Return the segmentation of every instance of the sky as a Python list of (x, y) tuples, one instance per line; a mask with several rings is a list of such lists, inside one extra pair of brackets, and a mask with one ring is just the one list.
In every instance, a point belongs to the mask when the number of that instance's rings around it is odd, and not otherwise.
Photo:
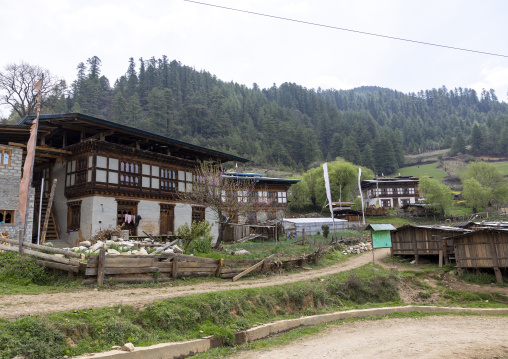
[[(251, 87), (256, 82), (262, 89), (290, 81), (310, 89), (350, 89), (360, 86), (380, 86), (408, 93), (445, 86), (449, 89), (457, 88), (494, 89), (500, 101), (508, 101), (508, 47), (506, 21), (508, 14), (508, 2), (501, 0), (424, 0), (357, 0), (201, 0), (205, 3), (329, 26), (324, 27), (266, 17), (198, 4), (183, 0), (105, 0), (73, 1), (69, 0), (23, 1), (0, 0), (0, 72), (7, 64), (25, 62), (43, 67), (71, 84), (76, 78), (78, 64), (98, 55), (102, 62), (102, 72), (112, 84), (126, 72), (129, 58), (140, 59), (159, 58), (164, 55), (185, 65), (209, 72), (224, 81), (232, 81)], [(341, 28), (503, 55), (507, 57), (493, 56), (407, 42), (334, 29), (329, 27)], [(0, 108), (6, 116), (7, 108)]]

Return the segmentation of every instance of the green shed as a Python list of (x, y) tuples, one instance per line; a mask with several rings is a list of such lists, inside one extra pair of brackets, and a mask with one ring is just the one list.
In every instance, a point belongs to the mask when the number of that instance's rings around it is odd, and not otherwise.
[(389, 248), (392, 246), (391, 241), (391, 231), (397, 230), (394, 226), (390, 224), (369, 224), (365, 229), (371, 231), (371, 235), (372, 243), (373, 248)]

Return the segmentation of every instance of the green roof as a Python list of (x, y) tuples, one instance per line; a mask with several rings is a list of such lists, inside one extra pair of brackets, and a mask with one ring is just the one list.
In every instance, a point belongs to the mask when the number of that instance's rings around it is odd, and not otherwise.
[(370, 229), (374, 231), (389, 231), (396, 230), (396, 229), (393, 225), (389, 224), (369, 224), (366, 228), (366, 230)]

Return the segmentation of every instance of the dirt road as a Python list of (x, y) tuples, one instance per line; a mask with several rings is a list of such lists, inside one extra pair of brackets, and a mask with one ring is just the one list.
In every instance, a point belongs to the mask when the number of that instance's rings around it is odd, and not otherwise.
[[(90, 289), (73, 292), (30, 295), (0, 295), (0, 318), (13, 318), (31, 315), (80, 309), (97, 308), (118, 305), (131, 305), (137, 307), (141, 307), (152, 302), (170, 298), (217, 291), (271, 286), (307, 280), (316, 278), (360, 267), (372, 261), (372, 252), (370, 251), (350, 259), (350, 260), (320, 269), (291, 274), (275, 275), (260, 279), (242, 280), (238, 282), (225, 281), (221, 282), (207, 282), (191, 285), (180, 285), (172, 287), (152, 288), (137, 288), (106, 290), (99, 290)], [(375, 249), (376, 264), (381, 259), (389, 255), (389, 249)]]
[(508, 317), (490, 317), (436, 316), (414, 319), (388, 319), (376, 321), (366, 321), (347, 323), (328, 328), (319, 334), (299, 339), (287, 345), (268, 350), (260, 350), (244, 352), (234, 356), (235, 359), (331, 358), (352, 359), (374, 358), (378, 359), (405, 358), (431, 359), (440, 358), (482, 359), (493, 358), (504, 359), (508, 358), (508, 344), (505, 339), (505, 335), (508, 328)]

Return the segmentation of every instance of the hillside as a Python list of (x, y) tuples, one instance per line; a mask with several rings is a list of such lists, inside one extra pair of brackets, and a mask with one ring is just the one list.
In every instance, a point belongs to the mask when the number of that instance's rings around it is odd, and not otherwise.
[(248, 158), (257, 166), (302, 171), (312, 167), (313, 163), (341, 156), (351, 162), (368, 167), (379, 173), (392, 173), (402, 166), (404, 154), (417, 154), (425, 151), (451, 148), (455, 152), (464, 152), (467, 145), (473, 155), (508, 155), (508, 104), (499, 101), (493, 90), (478, 92), (465, 88), (448, 89), (444, 87), (407, 94), (381, 87), (362, 87), (350, 90), (308, 89), (293, 83), (286, 83), (261, 90), (255, 83), (250, 87), (232, 82), (225, 82), (206, 71), (199, 71), (163, 56), (159, 59), (129, 59), (125, 75), (113, 81), (101, 75), (101, 60), (95, 56), (78, 65), (78, 73), (67, 94), (57, 94), (43, 112), (78, 112), (108, 119), (131, 126)]

